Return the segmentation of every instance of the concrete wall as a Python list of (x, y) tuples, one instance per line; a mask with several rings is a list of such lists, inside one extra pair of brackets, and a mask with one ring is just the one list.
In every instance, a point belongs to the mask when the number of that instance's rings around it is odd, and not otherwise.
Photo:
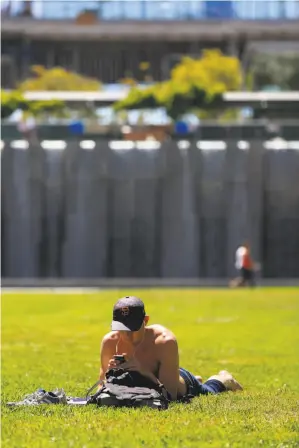
[(251, 240), (254, 257), (263, 263), (263, 275), (267, 277), (299, 278), (299, 142), (291, 143), (283, 149), (265, 149), (263, 140), (253, 140), (248, 143), (234, 140), (215, 142), (167, 142), (152, 149), (149, 142), (138, 142), (132, 150), (127, 142), (98, 141), (94, 149), (82, 149), (82, 142), (69, 142), (64, 149), (38, 147), (33, 145), (24, 150), (14, 142), (6, 142), (1, 154), (2, 162), (2, 276), (9, 278), (102, 278), (106, 277), (129, 278), (159, 277), (168, 278), (226, 278), (234, 275), (234, 254), (236, 248), (244, 238)]

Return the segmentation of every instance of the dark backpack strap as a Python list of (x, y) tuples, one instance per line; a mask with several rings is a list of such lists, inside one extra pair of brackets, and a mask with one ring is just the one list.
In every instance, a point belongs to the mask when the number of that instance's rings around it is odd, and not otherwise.
[(171, 401), (171, 396), (170, 394), (162, 383), (157, 384), (159, 385), (155, 385), (155, 390), (159, 392), (167, 401)]
[(188, 394), (186, 395), (185, 395), (177, 399), (176, 402), (181, 403), (190, 403), (191, 401), (194, 397), (194, 395)]
[(86, 400), (88, 400), (88, 396), (89, 396), (93, 389), (101, 384), (103, 385), (104, 384), (102, 380), (99, 380), (87, 391), (86, 396)]

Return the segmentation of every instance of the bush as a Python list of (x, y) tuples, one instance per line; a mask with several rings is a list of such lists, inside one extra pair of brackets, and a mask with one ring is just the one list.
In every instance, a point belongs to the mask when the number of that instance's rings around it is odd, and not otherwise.
[(176, 66), (172, 71), (170, 80), (157, 84), (146, 89), (133, 88), (130, 92), (127, 98), (115, 104), (115, 110), (144, 109), (152, 109), (164, 106), (169, 116), (175, 119), (182, 115), (195, 109), (201, 109), (214, 108), (218, 106), (224, 92), (238, 90), (242, 83), (242, 73), (240, 63), (237, 58), (225, 56), (218, 50), (204, 50), (202, 59), (196, 60), (187, 57), (183, 58), (181, 63)]
[(54, 114), (60, 113), (65, 107), (64, 102), (56, 100), (42, 101), (29, 101), (24, 98), (23, 93), (18, 90), (8, 92), (1, 90), (1, 118), (4, 119), (9, 117), (15, 110), (20, 109), (27, 111), (32, 114), (36, 116), (40, 115), (41, 113), (50, 112)]
[(98, 91), (101, 87), (101, 83), (93, 78), (86, 77), (76, 73), (68, 71), (60, 67), (55, 67), (51, 69), (47, 69), (42, 66), (34, 66), (30, 68), (34, 75), (35, 76), (26, 80), (19, 85), (19, 89), (22, 91)]
[(16, 109), (29, 110), (30, 107), (28, 101), (26, 101), (21, 92), (17, 91), (7, 92), (1, 90), (1, 118), (3, 119), (9, 117)]

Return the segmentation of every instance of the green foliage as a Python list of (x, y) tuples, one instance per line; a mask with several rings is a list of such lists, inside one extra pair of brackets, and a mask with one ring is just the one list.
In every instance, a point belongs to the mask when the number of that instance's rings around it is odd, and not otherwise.
[(8, 117), (17, 109), (28, 110), (29, 108), (29, 103), (25, 99), (21, 92), (17, 91), (7, 92), (3, 90), (1, 90), (1, 118), (4, 119)]
[(284, 54), (280, 55), (259, 54), (255, 58), (251, 67), (251, 72), (254, 79), (255, 90), (260, 90), (268, 86), (276, 86), (284, 90), (299, 90), (299, 58), (298, 54)]
[(59, 114), (64, 110), (65, 106), (64, 102), (63, 101), (55, 100), (48, 100), (46, 101), (35, 101), (29, 102), (30, 108), (30, 110), (33, 114), (37, 116), (44, 113), (55, 115)]
[(61, 113), (65, 107), (64, 102), (58, 100), (38, 101), (29, 101), (25, 99), (23, 93), (17, 90), (9, 92), (2, 90), (1, 93), (1, 118), (4, 119), (10, 116), (15, 110), (20, 109), (26, 111), (30, 114), (37, 116), (44, 113), (50, 113), (54, 115)]
[(101, 88), (101, 84), (97, 80), (83, 76), (79, 74), (71, 72), (59, 67), (50, 69), (46, 69), (42, 66), (33, 66), (32, 71), (35, 76), (24, 81), (19, 85), (17, 90), (10, 92), (1, 91), (1, 108), (2, 106), (1, 118), (7, 118), (18, 108), (25, 110), (34, 115), (39, 116), (45, 113), (58, 116), (63, 116), (66, 112), (65, 103), (59, 100), (39, 101), (27, 101), (22, 94), (27, 91), (97, 91)]
[(205, 109), (195, 110), (194, 113), (199, 119), (204, 120), (216, 120), (220, 123), (235, 121), (239, 118), (239, 113), (238, 109), (218, 109), (212, 108), (214, 109)]
[(47, 69), (42, 66), (34, 66), (30, 68), (35, 76), (27, 79), (19, 85), (19, 89), (23, 91), (97, 91), (101, 88), (101, 83), (94, 79), (72, 72), (66, 70), (60, 67), (55, 67), (51, 69)]
[(215, 108), (220, 103), (223, 92), (237, 90), (240, 88), (242, 81), (242, 74), (240, 64), (237, 58), (224, 56), (219, 50), (204, 50), (202, 59), (194, 60), (188, 57), (184, 58), (171, 72), (171, 78), (167, 81), (156, 84), (146, 89), (133, 88), (130, 92), (127, 98), (115, 104), (115, 110), (145, 109), (153, 109), (159, 107), (165, 107), (169, 116), (175, 119), (184, 114), (194, 109), (198, 109)]
[(142, 297), (153, 322), (162, 324), (172, 329), (178, 338), (181, 365), (205, 379), (222, 369), (229, 369), (244, 386), (244, 393), (225, 393), (218, 396), (202, 396), (194, 399), (190, 405), (174, 404), (164, 413), (148, 409), (120, 409), (88, 407), (48, 406), (12, 409), (5, 408), (6, 401), (19, 399), (40, 387), (52, 390), (56, 387), (63, 387), (68, 395), (84, 396), (87, 390), (97, 379), (99, 370), (99, 346), (101, 338), (109, 329), (113, 304), (117, 298), (127, 294), (127, 290), (69, 293), (2, 293), (2, 448), (50, 447), (139, 448), (225, 447), (250, 448), (263, 446), (286, 448), (298, 447), (299, 416), (298, 411), (299, 389), (298, 377), (299, 369), (299, 292), (298, 288), (255, 289), (253, 290), (199, 290), (195, 289), (131, 290), (130, 293)]

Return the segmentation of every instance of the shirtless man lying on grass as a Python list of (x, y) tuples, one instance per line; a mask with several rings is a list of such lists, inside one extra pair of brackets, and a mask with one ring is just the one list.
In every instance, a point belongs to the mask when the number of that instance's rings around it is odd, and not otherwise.
[(173, 401), (188, 394), (195, 396), (203, 394), (217, 394), (222, 392), (242, 390), (241, 386), (228, 371), (220, 371), (218, 375), (213, 375), (203, 385), (201, 377), (195, 376), (179, 366), (178, 344), (173, 332), (160, 325), (153, 325), (147, 326), (149, 319), (145, 312), (144, 304), (138, 297), (125, 297), (117, 301), (113, 309), (113, 319), (111, 327), (112, 331), (103, 338), (101, 349), (101, 362), (100, 379), (104, 381), (107, 370), (119, 366), (120, 362), (113, 357), (117, 355), (123, 355), (126, 359), (121, 364), (121, 368), (139, 372), (156, 383), (162, 383), (169, 393)]

